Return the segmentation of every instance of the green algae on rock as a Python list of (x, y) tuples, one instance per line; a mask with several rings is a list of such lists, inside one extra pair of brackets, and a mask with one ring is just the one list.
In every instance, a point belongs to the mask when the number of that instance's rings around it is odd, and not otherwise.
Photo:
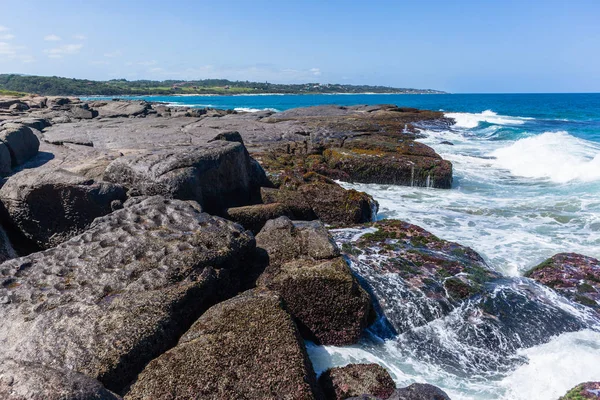
[(559, 253), (541, 263), (527, 272), (525, 276), (535, 280), (555, 290), (564, 296), (600, 312), (600, 261), (594, 258), (574, 253)]
[(600, 399), (600, 382), (587, 382), (576, 386), (558, 400), (583, 400)]

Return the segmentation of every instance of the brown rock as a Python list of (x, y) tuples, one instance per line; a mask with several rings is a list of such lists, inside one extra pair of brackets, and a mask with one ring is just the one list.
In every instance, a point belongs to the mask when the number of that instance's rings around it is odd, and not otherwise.
[(379, 399), (388, 399), (396, 389), (396, 385), (392, 378), (386, 369), (377, 364), (351, 364), (344, 367), (333, 368), (326, 371), (319, 377), (319, 383), (325, 395), (327, 400), (344, 400), (350, 397), (365, 395), (371, 395)]
[(252, 290), (217, 305), (206, 311), (181, 339), (178, 345), (149, 363), (125, 396), (126, 400), (167, 399), (308, 399), (321, 398), (315, 376), (302, 341), (292, 320), (277, 295), (270, 291)]

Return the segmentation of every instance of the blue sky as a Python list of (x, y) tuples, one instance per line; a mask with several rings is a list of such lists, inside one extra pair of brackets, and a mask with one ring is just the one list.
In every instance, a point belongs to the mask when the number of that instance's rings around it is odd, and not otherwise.
[(35, 0), (24, 2), (0, 0), (0, 73), (20, 73), (96, 79), (186, 79), (221, 78), (289, 83), (309, 82), (367, 84), (439, 89), (454, 92), (600, 92), (600, 0), (447, 1), (392, 1), (260, 0), (226, 1), (179, 0), (174, 2), (148, 0), (50, 1)]

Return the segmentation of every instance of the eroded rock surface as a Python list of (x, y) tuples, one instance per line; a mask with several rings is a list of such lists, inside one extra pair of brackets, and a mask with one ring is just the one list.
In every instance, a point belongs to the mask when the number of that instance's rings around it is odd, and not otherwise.
[(5, 359), (0, 362), (0, 397), (4, 400), (121, 400), (119, 396), (106, 389), (99, 382), (84, 375), (72, 371), (56, 369), (29, 362)]
[(201, 146), (185, 146), (153, 151), (146, 151), (118, 158), (109, 165), (103, 177), (108, 181), (121, 184), (130, 190), (130, 195), (160, 195), (185, 200), (194, 200), (201, 204), (208, 212), (220, 214), (230, 207), (241, 206), (250, 204), (259, 197), (259, 187), (254, 179), (253, 170), (249, 156), (243, 144), (218, 140)]
[(184, 201), (156, 197), (130, 200), (125, 208), (95, 220), (88, 230), (55, 248), (0, 264), (3, 282), (0, 292), (0, 316), (11, 324), (0, 325), (0, 359), (9, 358), (73, 370), (100, 380), (108, 389), (118, 392), (133, 379), (145, 364), (168, 349), (205, 309), (239, 291), (240, 279), (254, 249), (254, 238), (238, 225), (200, 212), (198, 206)]

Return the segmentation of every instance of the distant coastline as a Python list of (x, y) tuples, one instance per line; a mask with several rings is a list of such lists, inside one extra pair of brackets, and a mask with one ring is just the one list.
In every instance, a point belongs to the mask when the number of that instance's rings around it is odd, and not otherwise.
[(336, 95), (397, 94), (446, 94), (446, 92), (430, 89), (399, 88), (384, 86), (308, 83), (302, 84), (277, 84), (265, 82), (233, 81), (222, 79), (211, 79), (182, 81), (176, 80), (154, 81), (145, 80), (131, 81), (123, 79), (103, 81), (57, 77), (32, 76), (13, 74), (0, 74), (0, 90), (27, 93), (32, 93), (48, 96), (78, 96), (82, 97), (117, 96), (123, 97), (146, 96), (213, 96), (222, 95), (226, 96), (249, 95), (289, 95), (322, 94)]

